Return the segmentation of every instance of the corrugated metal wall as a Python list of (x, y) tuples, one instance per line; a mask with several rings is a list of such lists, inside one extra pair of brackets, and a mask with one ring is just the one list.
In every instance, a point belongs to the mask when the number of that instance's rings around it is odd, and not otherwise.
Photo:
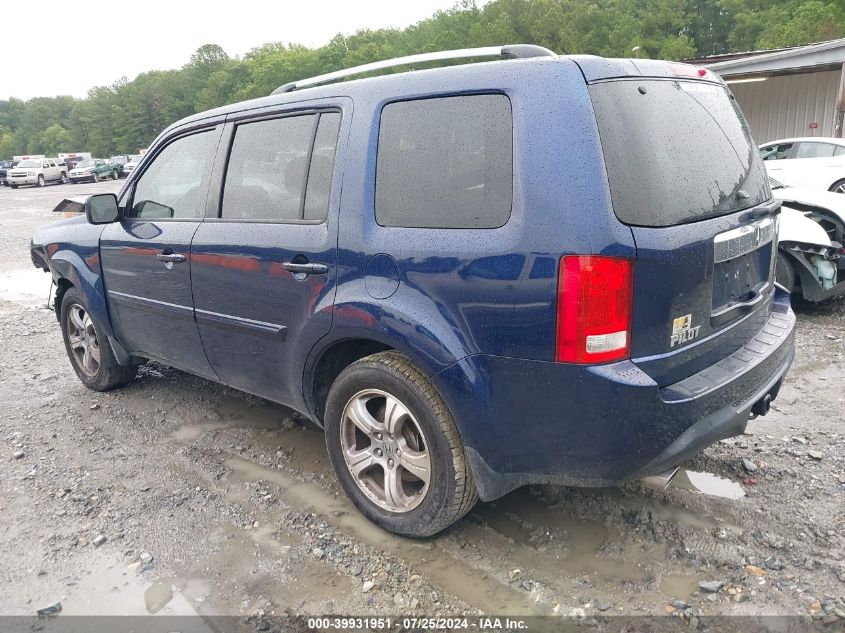
[[(757, 144), (783, 138), (809, 136), (832, 136), (834, 130), (836, 101), (841, 72), (837, 70), (771, 77), (762, 82), (729, 84), (751, 126)], [(818, 122), (818, 129), (809, 128), (811, 122)]]

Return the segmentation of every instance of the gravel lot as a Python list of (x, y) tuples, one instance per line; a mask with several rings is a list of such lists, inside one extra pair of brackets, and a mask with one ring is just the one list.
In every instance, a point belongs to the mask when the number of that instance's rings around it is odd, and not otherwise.
[(809, 615), (832, 622), (845, 617), (845, 311), (844, 300), (798, 306), (797, 359), (771, 415), (751, 422), (747, 434), (715, 445), (685, 467), (718, 476), (713, 490), (743, 490), (739, 500), (699, 493), (674, 484), (665, 490), (636, 483), (617, 489), (583, 490), (552, 487), (523, 488), (494, 503), (481, 505), (447, 533), (423, 542), (392, 537), (366, 522), (343, 496), (331, 470), (320, 431), (281, 407), (157, 364), (148, 364), (130, 387), (104, 395), (85, 390), (66, 358), (56, 317), (45, 308), (50, 278), (31, 266), (27, 249), (32, 229), (55, 219), (49, 211), (65, 195), (116, 190), (120, 182), (0, 191), (0, 557), (0, 614), (33, 615), (38, 608), (60, 601), (65, 614), (186, 613), (239, 615), (260, 630), (262, 618), (275, 614), (556, 614), (588, 618), (603, 614), (673, 614), (696, 623), (701, 615), (764, 614)]

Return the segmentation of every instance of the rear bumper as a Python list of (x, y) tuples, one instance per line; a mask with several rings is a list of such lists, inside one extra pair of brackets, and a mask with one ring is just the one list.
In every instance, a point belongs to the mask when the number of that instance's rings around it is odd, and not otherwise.
[(661, 472), (689, 458), (718, 440), (743, 433), (753, 405), (767, 396), (773, 401), (794, 357), (793, 333), (795, 321), (786, 292), (776, 291), (770, 317), (756, 336), (736, 352), (694, 375), (662, 389), (631, 361), (590, 367), (480, 355), (469, 357), (432, 377), (446, 400), (461, 432), (481, 498), (490, 501), (524, 484), (543, 483), (583, 486), (606, 486)]

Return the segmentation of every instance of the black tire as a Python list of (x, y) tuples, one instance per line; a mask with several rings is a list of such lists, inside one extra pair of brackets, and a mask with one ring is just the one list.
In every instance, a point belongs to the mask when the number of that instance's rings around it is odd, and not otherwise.
[(100, 178), (98, 173), (94, 172), (92, 175), (92, 182), (94, 183), (98, 183)]
[(78, 182), (76, 179), (70, 179), (71, 184), (75, 185), (79, 183)]
[(776, 282), (782, 286), (791, 294), (795, 291), (795, 272), (793, 266), (787, 257), (782, 253), (778, 251), (776, 263)]
[(845, 179), (841, 179), (833, 184), (829, 189), (830, 192), (841, 193), (845, 194)]
[(10, 184), (10, 187), (13, 189), (17, 189), (18, 187), (18, 185), (16, 184)]
[[(332, 385), (326, 402), (325, 424), (326, 440), (330, 458), (342, 486), (357, 508), (371, 521), (390, 532), (409, 537), (426, 537), (440, 532), (464, 516), (477, 502), (477, 492), (457, 428), (444, 402), (431, 383), (404, 355), (393, 350), (369, 356), (353, 363), (343, 370)], [(343, 417), (347, 406), (358, 394), (368, 390), (383, 391), (399, 400), (407, 409), (422, 432), (430, 467), (428, 487), (421, 501), (414, 508), (401, 512), (392, 512), (376, 504), (364, 493), (347, 465), (341, 438)]]
[(61, 184), (67, 184), (68, 180), (67, 174), (65, 172), (61, 172), (60, 176), (60, 180), (59, 178)]
[[(137, 365), (124, 366), (119, 365), (113, 353), (109, 343), (99, 324), (91, 317), (85, 304), (76, 288), (70, 288), (63, 294), (60, 316), (63, 337), (67, 354), (75, 372), (83, 384), (90, 389), (97, 391), (107, 391), (125, 385), (135, 377), (137, 370)], [(98, 344), (99, 354), (99, 360), (95, 371), (91, 372), (86, 370), (76, 352), (72, 349), (69, 330), (69, 323), (72, 319), (71, 310), (81, 309), (84, 315), (90, 319), (90, 327), (93, 331), (87, 330), (89, 335), (93, 334)]]
[(43, 175), (38, 175), (37, 182), (37, 187), (44, 187), (46, 183)]
[(117, 170), (113, 170), (112, 173), (112, 179), (114, 180), (118, 180), (119, 176), (119, 174)]

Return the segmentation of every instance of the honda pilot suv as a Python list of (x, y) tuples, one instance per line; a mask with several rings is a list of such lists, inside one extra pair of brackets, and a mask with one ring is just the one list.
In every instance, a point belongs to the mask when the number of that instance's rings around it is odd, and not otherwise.
[[(270, 96), (205, 112), (175, 123), (158, 137), (120, 191), (62, 203), (86, 213), (37, 230), (30, 250), (35, 265), (51, 272), (57, 286), (55, 305), (70, 362), (83, 383), (94, 390), (110, 390), (131, 381), (139, 364), (151, 359), (294, 408), (321, 426), (338, 480), (361, 512), (381, 527), (408, 536), (432, 535), (462, 517), (479, 498), (490, 501), (526, 483), (605, 486), (667, 471), (720, 439), (742, 433), (751, 416), (766, 414), (792, 361), (794, 318), (787, 293), (774, 282), (779, 203), (773, 199), (762, 162), (736, 101), (718, 77), (703, 69), (667, 62), (558, 55), (534, 46), (508, 46), (401, 58), (287, 84)], [(501, 59), (338, 82), (362, 71), (463, 56)]]

